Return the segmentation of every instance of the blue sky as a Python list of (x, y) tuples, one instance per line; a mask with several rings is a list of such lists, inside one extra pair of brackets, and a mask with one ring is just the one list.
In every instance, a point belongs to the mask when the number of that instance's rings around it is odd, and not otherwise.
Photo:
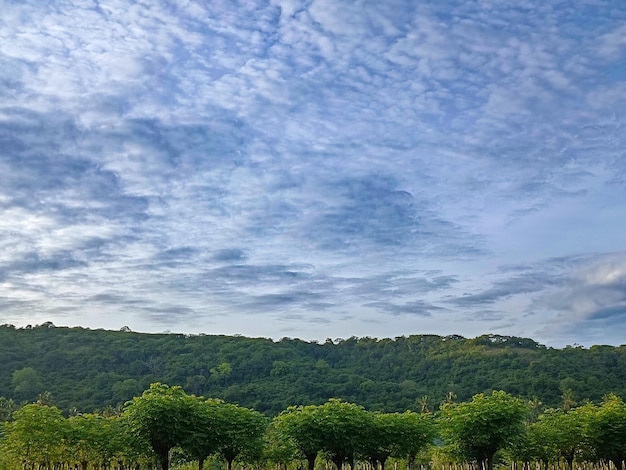
[(80, 0), (68, 1), (3, 1), (0, 24), (0, 322), (21, 326), (40, 323), (155, 332), (159, 331), (316, 339), (362, 336), (385, 337), (430, 333), (471, 337), (487, 333), (530, 337), (552, 346), (625, 343), (626, 304), (626, 3), (616, 0), (339, 1), (335, 0), (165, 1)]

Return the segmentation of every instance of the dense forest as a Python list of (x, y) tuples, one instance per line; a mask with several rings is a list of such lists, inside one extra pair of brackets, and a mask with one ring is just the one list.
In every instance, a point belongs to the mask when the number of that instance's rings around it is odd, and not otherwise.
[(459, 336), (413, 335), (387, 339), (363, 338), (329, 339), (322, 343), (286, 338), (279, 340), (233, 336), (134, 333), (127, 328), (115, 331), (60, 327), (45, 323), (34, 327), (18, 328), (11, 325), (0, 325), (0, 396), (18, 403), (32, 402), (44, 391), (50, 394), (52, 402), (62, 410), (76, 409), (86, 412), (119, 406), (156, 382), (182, 386), (187, 393), (218, 398), (274, 416), (291, 405), (320, 404), (333, 397), (360, 404), (372, 411), (392, 412), (435, 408), (451, 394), (463, 401), (476, 394), (499, 390), (527, 399), (538, 399), (546, 406), (559, 406), (565, 394), (579, 403), (586, 399), (598, 402), (609, 393), (626, 396), (626, 346), (573, 346), (560, 349), (546, 347), (530, 339), (487, 334), (470, 340)]

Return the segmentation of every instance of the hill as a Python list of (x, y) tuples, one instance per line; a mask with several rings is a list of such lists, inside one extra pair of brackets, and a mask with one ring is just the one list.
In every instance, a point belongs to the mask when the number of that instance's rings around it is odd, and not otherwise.
[(238, 336), (155, 334), (60, 327), (45, 323), (36, 327), (19, 328), (9, 325), (0, 325), (0, 396), (18, 401), (33, 401), (43, 390), (51, 393), (55, 404), (64, 409), (74, 407), (82, 411), (91, 411), (121, 404), (144, 390), (154, 381), (181, 385), (190, 393), (220, 398), (273, 415), (293, 404), (321, 403), (331, 397), (339, 397), (362, 405), (371, 410), (399, 411), (427, 406), (434, 408), (451, 392), (460, 400), (467, 400), (476, 393), (499, 389), (528, 399), (537, 398), (550, 407), (558, 405), (564, 392), (571, 391), (575, 399), (597, 401), (610, 392), (626, 397), (626, 346), (567, 347), (563, 349), (548, 348), (530, 339), (487, 334), (470, 340), (459, 336), (411, 335), (392, 339), (354, 338), (331, 340), (321, 343), (285, 338), (279, 341)]

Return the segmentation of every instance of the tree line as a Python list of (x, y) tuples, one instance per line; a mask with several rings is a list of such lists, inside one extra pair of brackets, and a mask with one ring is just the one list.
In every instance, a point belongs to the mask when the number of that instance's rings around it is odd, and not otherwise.
[(0, 324), (0, 396), (20, 403), (34, 401), (42, 391), (48, 390), (65, 413), (73, 406), (88, 413), (120, 405), (140, 394), (154, 382), (180, 385), (187, 393), (220, 398), (274, 416), (295, 403), (321, 404), (333, 397), (360, 404), (370, 410), (383, 412), (422, 411), (416, 397), (428, 396), (438, 404), (452, 391), (460, 400), (468, 400), (475, 394), (497, 389), (529, 400), (536, 396), (548, 406), (557, 407), (564, 392), (570, 389), (577, 399), (587, 398), (597, 402), (610, 392), (626, 397), (626, 346), (593, 346), (587, 349), (576, 345), (560, 349), (546, 347), (528, 338), (494, 335), (466, 338), (458, 336), (414, 335), (393, 338), (336, 338), (317, 343), (287, 337), (280, 340), (214, 335), (142, 334), (127, 330), (113, 331), (59, 327), (49, 323), (23, 328)]
[(203, 469), (207, 460), (230, 470), (234, 467), (283, 470), (319, 468), (385, 470), (387, 463), (393, 461), (395, 467), (409, 470), (435, 468), (489, 470), (500, 464), (524, 469), (573, 468), (589, 469), (610, 468), (622, 470), (626, 456), (626, 403), (617, 395), (609, 394), (598, 404), (587, 401), (577, 405), (566, 393), (559, 408), (544, 408), (538, 400), (525, 400), (503, 391), (476, 394), (469, 400), (459, 401), (450, 393), (435, 411), (425, 407), (421, 411), (387, 412), (370, 411), (359, 405), (339, 399), (329, 399), (324, 404), (290, 406), (272, 418), (252, 409), (213, 398), (205, 398), (188, 393), (181, 387), (155, 383), (120, 409), (98, 414), (73, 412), (67, 417), (43, 395), (38, 402), (27, 404), (2, 415), (0, 427), (0, 468), (7, 470), (118, 470), (169, 469), (173, 458), (179, 467)]

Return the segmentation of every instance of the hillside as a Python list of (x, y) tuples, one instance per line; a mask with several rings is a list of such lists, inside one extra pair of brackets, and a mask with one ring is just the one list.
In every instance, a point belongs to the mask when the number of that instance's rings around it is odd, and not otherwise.
[(476, 393), (498, 389), (529, 399), (536, 397), (549, 406), (558, 405), (564, 390), (571, 390), (576, 400), (597, 400), (610, 391), (626, 397), (626, 346), (568, 347), (564, 349), (547, 348), (530, 339), (492, 335), (469, 339), (457, 336), (414, 335), (392, 339), (350, 338), (318, 343), (286, 338), (276, 342), (269, 339), (234, 336), (155, 334), (59, 327), (48, 323), (32, 328), (16, 328), (10, 325), (0, 325), (0, 396), (18, 401), (32, 401), (43, 390), (51, 393), (55, 404), (64, 409), (74, 407), (84, 412), (118, 405), (143, 391), (154, 381), (182, 385), (189, 393), (222, 398), (273, 415), (293, 404), (321, 403), (330, 397), (338, 397), (361, 404), (371, 410), (396, 411), (420, 408), (426, 400), (434, 408), (452, 391), (459, 400), (466, 400)]

